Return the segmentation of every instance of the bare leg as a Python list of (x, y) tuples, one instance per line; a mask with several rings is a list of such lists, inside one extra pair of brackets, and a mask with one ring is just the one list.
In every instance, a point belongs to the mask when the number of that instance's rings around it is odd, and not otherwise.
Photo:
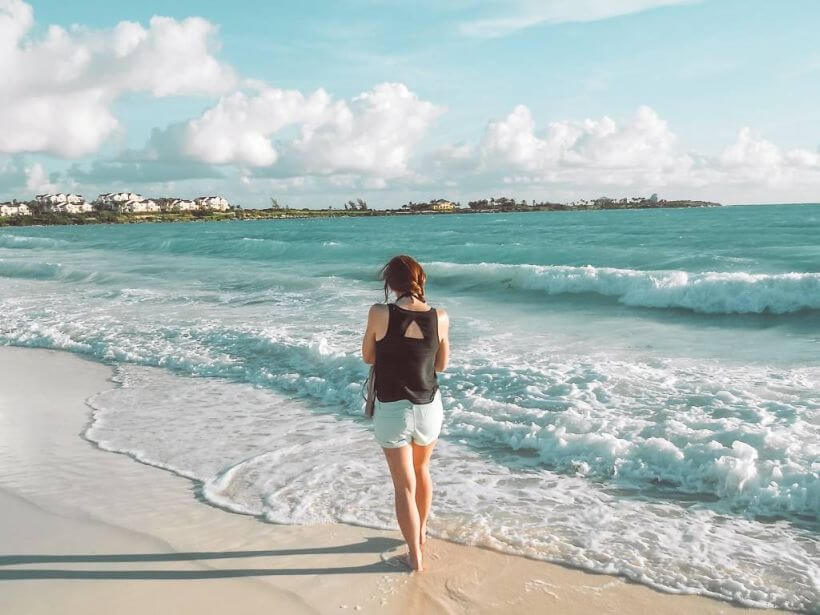
[(416, 502), (416, 478), (413, 466), (413, 459), (410, 445), (406, 445), (399, 448), (383, 448), (387, 460), (394, 486), (397, 521), (409, 549), (409, 561), (412, 568), (419, 571), (423, 570), (422, 555), (419, 539), (419, 513)]
[(423, 446), (412, 443), (413, 462), (416, 484), (415, 500), (419, 517), (419, 537), (420, 545), (424, 544), (426, 537), (427, 519), (431, 508), (432, 498), (432, 481), (429, 470), (429, 462), (436, 442), (435, 441), (429, 445)]

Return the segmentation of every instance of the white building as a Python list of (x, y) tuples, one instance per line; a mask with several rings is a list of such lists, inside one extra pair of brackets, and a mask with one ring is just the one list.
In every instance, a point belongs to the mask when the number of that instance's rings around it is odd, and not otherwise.
[(58, 194), (48, 194), (36, 195), (35, 200), (42, 205), (53, 205), (70, 203), (75, 204), (84, 203), (85, 201), (84, 197), (80, 195), (74, 194), (56, 193)]
[(170, 211), (179, 212), (198, 210), (200, 208), (197, 202), (191, 200), (179, 199), (173, 199), (170, 203)]
[(112, 209), (118, 213), (146, 213), (159, 212), (161, 209), (157, 203), (150, 199), (140, 198), (140, 200), (136, 200), (118, 201), (112, 204)]
[(56, 194), (44, 194), (35, 196), (35, 200), (44, 212), (57, 213), (79, 213), (92, 211), (92, 207), (85, 200), (81, 195), (73, 194), (58, 193)]
[(24, 203), (5, 202), (7, 203), (0, 203), (0, 216), (14, 216), (31, 215), (31, 209)]
[(146, 198), (137, 193), (129, 192), (120, 192), (116, 193), (105, 193), (98, 196), (96, 202), (99, 207), (119, 213), (143, 213), (158, 212), (162, 210), (161, 206), (154, 201)]
[(91, 212), (93, 209), (91, 204), (85, 201), (80, 202), (67, 202), (62, 205), (61, 211), (63, 211), (66, 213), (84, 213)]
[(124, 203), (130, 201), (141, 201), (146, 199), (137, 193), (127, 192), (119, 192), (117, 193), (106, 193), (98, 195), (96, 202), (105, 207), (110, 208), (117, 203)]
[(230, 207), (227, 199), (217, 196), (205, 196), (203, 197), (198, 197), (195, 201), (199, 208), (204, 210), (227, 211)]
[(161, 208), (156, 202), (150, 199), (145, 199), (140, 201), (130, 201), (133, 205), (135, 213), (150, 212), (160, 212)]

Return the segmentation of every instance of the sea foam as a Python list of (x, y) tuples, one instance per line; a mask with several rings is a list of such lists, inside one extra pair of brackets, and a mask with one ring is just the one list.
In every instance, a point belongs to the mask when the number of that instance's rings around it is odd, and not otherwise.
[(655, 308), (679, 308), (705, 313), (759, 313), (768, 312), (777, 314), (820, 309), (820, 273), (793, 273), (771, 274), (739, 272), (708, 272), (698, 273), (669, 270), (647, 271), (604, 267), (485, 263), (469, 264), (446, 262), (427, 262), (427, 271), (439, 283), (464, 286), (488, 284), (497, 287), (539, 291), (551, 295), (590, 293), (617, 298), (619, 302), (627, 305)]
[[(751, 606), (810, 610), (818, 594), (811, 580), (818, 573), (812, 533), (780, 523), (765, 523), (685, 501), (675, 502), (663, 497), (631, 497), (578, 474), (569, 474), (529, 465), (509, 454), (488, 456), (463, 440), (447, 437), (438, 444), (432, 469), (437, 496), (429, 528), (431, 534), (456, 541), (623, 576), (669, 591), (700, 594), (735, 600)], [(201, 482), (203, 496), (216, 505), (277, 523), (300, 524), (342, 522), (381, 528), (395, 528), (391, 487), (378, 448), (365, 421), (340, 419), (332, 404), (312, 405), (263, 389), (211, 379), (178, 377), (154, 368), (123, 366), (117, 376), (125, 386), (96, 395), (89, 402), (95, 412), (86, 436), (108, 450), (124, 452), (143, 462), (174, 471)], [(664, 457), (667, 445), (654, 438), (647, 445)]]

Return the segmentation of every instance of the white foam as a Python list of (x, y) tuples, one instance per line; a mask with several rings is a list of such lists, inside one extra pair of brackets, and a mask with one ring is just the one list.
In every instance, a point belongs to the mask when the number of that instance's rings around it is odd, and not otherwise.
[[(658, 359), (651, 364), (588, 356), (578, 363), (566, 355), (556, 358), (529, 353), (530, 368), (509, 374), (492, 358), (457, 366), (448, 378), (460, 391), (449, 400), (448, 436), (519, 451), (533, 451), (547, 467), (636, 486), (660, 483), (675, 491), (717, 497), (727, 508), (740, 508), (751, 514), (770, 515), (794, 513), (816, 517), (820, 508), (820, 482), (814, 462), (820, 455), (820, 428), (815, 421), (820, 404), (815, 394), (820, 387), (820, 370), (814, 368), (784, 371), (751, 366), (733, 367), (716, 363)], [(500, 401), (499, 396), (525, 402)], [(767, 384), (777, 382), (776, 389)]]
[[(806, 515), (816, 518), (820, 505), (820, 479), (815, 461), (820, 455), (820, 427), (816, 419), (820, 403), (820, 369), (730, 365), (718, 361), (613, 359), (609, 353), (575, 355), (566, 351), (541, 350), (529, 343), (516, 350), (505, 333), (496, 338), (487, 333), (478, 347), (463, 346), (459, 357), (441, 379), (449, 408), (446, 435), (494, 451), (528, 456), (548, 468), (641, 489), (653, 489), (658, 484), (675, 494), (692, 494), (718, 500), (724, 506), (757, 515)], [(263, 328), (245, 325), (232, 326), (204, 318), (185, 324), (96, 313), (54, 314), (31, 321), (29, 308), (6, 311), (6, 320), (0, 323), (0, 337), (22, 345), (59, 348), (96, 356), (101, 359), (164, 367), (186, 374), (237, 379), (337, 406), (340, 412), (355, 415), (360, 410), (359, 385), (367, 373), (345, 330), (333, 332), (320, 327), (271, 324)]]
[(63, 247), (69, 245), (66, 241), (54, 238), (20, 235), (5, 233), (0, 233), (0, 248), (23, 249), (40, 249), (54, 247)]
[[(491, 459), (449, 439), (440, 442), (432, 465), (437, 495), (429, 529), (434, 536), (625, 576), (667, 591), (701, 594), (736, 600), (752, 606), (810, 609), (818, 596), (814, 535), (782, 523), (764, 523), (698, 506), (650, 498), (632, 498), (614, 494), (605, 485), (543, 469), (516, 466), (513, 459)], [(120, 377), (128, 386), (94, 396), (94, 419), (86, 435), (107, 449), (126, 452), (144, 461), (203, 481), (203, 495), (217, 505), (279, 523), (321, 523), (337, 521), (383, 528), (395, 526), (389, 478), (367, 423), (337, 417), (332, 406), (312, 411), (302, 402), (246, 385), (208, 379), (181, 378), (154, 368), (124, 366)], [(674, 448), (658, 439), (649, 444), (662, 456), (679, 457)]]
[(484, 263), (468, 264), (445, 262), (431, 262), (426, 265), (428, 273), (439, 281), (470, 281), (474, 283), (486, 283), (526, 290), (536, 290), (551, 295), (589, 293), (614, 297), (626, 305), (659, 308), (681, 308), (704, 313), (756, 313), (769, 312), (779, 314), (809, 309), (820, 309), (820, 273), (789, 273), (773, 274), (738, 272), (693, 272), (670, 270), (647, 271), (606, 267)]

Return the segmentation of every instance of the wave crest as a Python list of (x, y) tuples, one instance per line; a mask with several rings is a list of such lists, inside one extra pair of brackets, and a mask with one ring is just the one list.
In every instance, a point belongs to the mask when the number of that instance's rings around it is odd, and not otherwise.
[(789, 273), (773, 274), (738, 272), (689, 272), (677, 270), (662, 270), (648, 271), (605, 267), (490, 263), (464, 264), (445, 262), (433, 262), (426, 265), (427, 271), (445, 283), (468, 286), (484, 283), (500, 285), (515, 289), (540, 291), (550, 295), (591, 293), (614, 298), (625, 305), (654, 308), (679, 308), (701, 313), (718, 314), (741, 313), (767, 313), (781, 314), (820, 309), (820, 273)]

